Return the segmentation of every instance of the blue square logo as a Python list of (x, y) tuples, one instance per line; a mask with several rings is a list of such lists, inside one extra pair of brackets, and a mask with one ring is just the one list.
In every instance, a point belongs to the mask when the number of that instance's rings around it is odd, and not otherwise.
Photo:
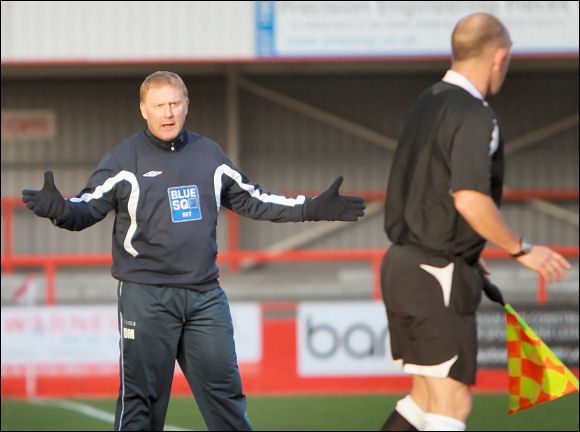
[(169, 201), (170, 205), (172, 220), (174, 223), (191, 221), (202, 219), (200, 208), (199, 196), (197, 186), (193, 185), (181, 186), (168, 188)]

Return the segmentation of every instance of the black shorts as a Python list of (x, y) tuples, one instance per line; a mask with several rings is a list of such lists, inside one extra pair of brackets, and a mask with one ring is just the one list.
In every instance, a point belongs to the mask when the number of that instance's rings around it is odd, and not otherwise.
[(381, 269), (381, 286), (388, 319), (392, 355), (395, 362), (402, 362), (405, 371), (414, 374), (439, 377), (449, 377), (468, 385), (474, 385), (477, 366), (477, 332), (475, 315), (481, 299), (482, 281), (479, 271), (472, 265), (467, 264), (462, 258), (452, 261), (432, 254), (418, 247), (411, 245), (392, 245), (383, 258)]

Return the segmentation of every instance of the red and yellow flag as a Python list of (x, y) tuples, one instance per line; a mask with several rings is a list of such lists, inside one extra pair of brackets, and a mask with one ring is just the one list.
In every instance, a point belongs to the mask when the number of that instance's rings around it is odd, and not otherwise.
[(552, 352), (516, 312), (509, 304), (505, 304), (506, 314), (509, 387), (510, 396), (508, 409), (508, 413), (513, 413), (547, 401), (553, 400), (569, 393), (579, 390), (579, 381), (572, 373)]

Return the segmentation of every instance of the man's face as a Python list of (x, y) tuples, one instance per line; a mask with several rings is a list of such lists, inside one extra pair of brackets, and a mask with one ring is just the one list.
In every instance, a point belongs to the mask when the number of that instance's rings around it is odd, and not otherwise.
[(188, 110), (189, 100), (183, 96), (179, 88), (168, 84), (155, 87), (151, 87), (145, 95), (145, 99), (140, 105), (141, 112), (143, 117), (146, 121), (149, 129), (155, 136), (163, 140), (168, 141), (172, 140), (179, 134), (183, 127)]

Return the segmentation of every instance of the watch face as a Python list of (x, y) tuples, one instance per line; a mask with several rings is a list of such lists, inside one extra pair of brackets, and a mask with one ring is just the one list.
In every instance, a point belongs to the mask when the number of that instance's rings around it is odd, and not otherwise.
[(512, 255), (512, 257), (517, 258), (526, 254), (530, 252), (531, 250), (531, 245), (526, 240), (522, 238), (521, 243), (521, 248), (520, 252), (517, 253)]

